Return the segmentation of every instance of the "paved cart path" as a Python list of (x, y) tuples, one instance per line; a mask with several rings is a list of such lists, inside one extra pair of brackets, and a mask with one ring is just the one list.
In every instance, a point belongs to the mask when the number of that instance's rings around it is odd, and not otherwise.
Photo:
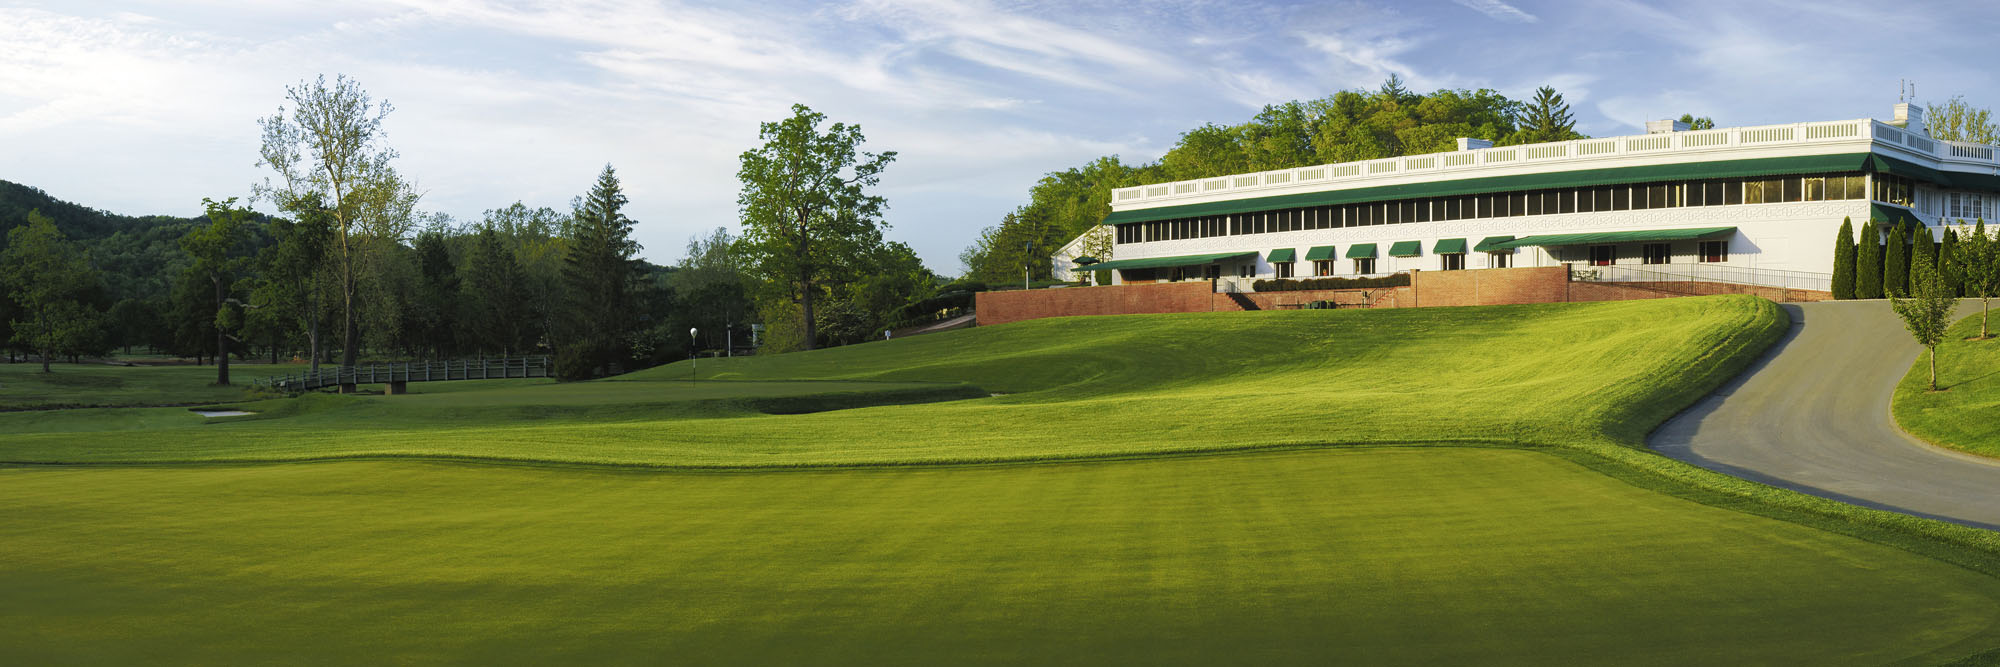
[[(1794, 320), (1791, 332), (1751, 369), (1655, 431), (1647, 440), (1657, 451), (1677, 459), (1728, 474), (1846, 502), (2000, 530), (2000, 461), (1936, 448), (1907, 435), (1896, 426), (1889, 410), (1894, 388), (1921, 352), (1885, 300), (1783, 305)], [(1977, 312), (1977, 300), (1961, 302), (1960, 317)]]

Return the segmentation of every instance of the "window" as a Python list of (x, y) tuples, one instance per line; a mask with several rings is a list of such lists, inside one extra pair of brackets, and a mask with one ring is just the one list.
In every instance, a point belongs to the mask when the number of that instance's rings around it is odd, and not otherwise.
[(1489, 260), (1488, 265), (1491, 268), (1510, 268), (1512, 253), (1502, 252), (1496, 252), (1494, 253), (1488, 253)]
[(1875, 200), (1905, 206), (1911, 206), (1915, 203), (1913, 182), (1908, 179), (1897, 176), (1878, 173), (1875, 177)]
[(1293, 278), (1294, 262), (1282, 262), (1273, 264), (1276, 278), (1284, 279)]
[(1447, 271), (1464, 270), (1464, 254), (1454, 253), (1439, 255), (1442, 270)]
[(1854, 174), (1846, 177), (1846, 199), (1866, 199), (1866, 177), (1858, 174)]
[(1797, 176), (1782, 178), (1780, 187), (1782, 195), (1782, 201), (1787, 202), (1798, 202), (1802, 200), (1802, 178)]
[(1666, 243), (1648, 243), (1642, 247), (1642, 263), (1650, 265), (1657, 264), (1668, 264), (1671, 260), (1670, 245)]
[(1728, 250), (1727, 241), (1702, 241), (1699, 245), (1699, 253), (1702, 262), (1728, 262)]
[(1744, 203), (1744, 195), (1747, 184), (1739, 180), (1733, 179), (1723, 182), (1723, 203), (1726, 205), (1736, 205)]
[(1822, 201), (1827, 199), (1827, 179), (1820, 177), (1806, 177), (1804, 181), (1804, 201)]
[(1589, 247), (1589, 265), (1594, 266), (1610, 266), (1615, 264), (1616, 252), (1616, 246), (1610, 245), (1595, 245)]
[(1357, 258), (1353, 260), (1354, 264), (1354, 273), (1359, 274), (1370, 274), (1375, 273), (1375, 258)]
[(1747, 204), (1760, 204), (1766, 201), (1765, 197), (1764, 184), (1762, 181), (1748, 181), (1743, 184), (1743, 196), (1742, 203)]
[(1334, 275), (1335, 267), (1335, 260), (1316, 260), (1314, 263), (1314, 275), (1321, 277)]
[(1218, 279), (1221, 275), (1221, 266), (1216, 264), (1211, 264), (1204, 267), (1204, 277), (1211, 280)]
[(1238, 267), (1238, 277), (1245, 278), (1249, 278), (1254, 276), (1254, 264), (1240, 264)]
[(1611, 202), (1610, 210), (1617, 211), (1629, 210), (1633, 208), (1631, 202), (1630, 189), (1624, 186), (1610, 186)]

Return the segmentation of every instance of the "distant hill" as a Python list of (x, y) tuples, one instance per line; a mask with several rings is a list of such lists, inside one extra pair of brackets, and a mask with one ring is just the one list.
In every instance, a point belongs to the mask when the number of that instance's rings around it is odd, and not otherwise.
[[(108, 301), (130, 299), (163, 304), (169, 296), (173, 278), (185, 267), (187, 259), (177, 243), (184, 234), (205, 221), (205, 217), (188, 218), (160, 215), (138, 216), (123, 215), (59, 199), (37, 187), (0, 180), (0, 247), (6, 246), (6, 231), (25, 223), (29, 212), (36, 211), (52, 219), (65, 236), (82, 244), (88, 251), (93, 265), (101, 272)], [(259, 248), (269, 240), (259, 231), (251, 241)]]
[(71, 239), (88, 240), (107, 238), (120, 231), (140, 229), (164, 224), (183, 225), (200, 219), (157, 215), (138, 217), (122, 215), (58, 199), (37, 187), (0, 180), (0, 230), (9, 229), (25, 222), (29, 211), (37, 210), (54, 220), (58, 228)]

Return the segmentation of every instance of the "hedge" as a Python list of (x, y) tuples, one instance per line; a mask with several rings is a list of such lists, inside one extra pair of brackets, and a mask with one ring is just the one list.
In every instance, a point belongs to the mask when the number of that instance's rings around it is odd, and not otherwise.
[(1377, 288), (1410, 286), (1410, 274), (1402, 273), (1385, 277), (1373, 278), (1322, 278), (1257, 280), (1252, 283), (1253, 290), (1257, 292)]

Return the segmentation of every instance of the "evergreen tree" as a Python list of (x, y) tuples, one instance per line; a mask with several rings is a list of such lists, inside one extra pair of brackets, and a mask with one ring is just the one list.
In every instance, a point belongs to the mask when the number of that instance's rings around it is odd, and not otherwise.
[(1855, 297), (1861, 299), (1875, 299), (1883, 297), (1883, 259), (1880, 235), (1875, 221), (1871, 220), (1863, 224), (1857, 240), (1855, 280)]
[[(1914, 294), (1917, 284), (1916, 277), (1920, 271), (1936, 272), (1938, 268), (1936, 246), (1928, 227), (1920, 223), (1910, 228), (1913, 240), (1907, 280), (1908, 289)], [(1942, 274), (1936, 274), (1941, 289), (1944, 284)]]
[(415, 240), (415, 251), (420, 282), (415, 297), (415, 311), (412, 316), (416, 341), (434, 358), (445, 358), (454, 352), (457, 346), (455, 332), (458, 326), (460, 280), (446, 243), (445, 230), (433, 228), (418, 234)]
[(535, 320), (522, 266), (499, 232), (489, 227), (478, 231), (468, 254), (463, 298), (465, 305), (466, 342), (477, 345), (481, 353), (497, 353), (503, 357), (518, 354), (528, 346), (529, 331), (534, 328)]
[(567, 233), (568, 245), (561, 276), (566, 291), (564, 329), (557, 349), (559, 374), (568, 379), (588, 378), (596, 369), (629, 359), (630, 336), (634, 326), (633, 282), (639, 275), (635, 257), (641, 246), (630, 237), (634, 222), (621, 212), (627, 202), (613, 167), (607, 164), (590, 193), (579, 201)]
[(1940, 275), (1949, 293), (1958, 296), (1964, 296), (1964, 278), (1956, 250), (1958, 234), (1956, 229), (1948, 227), (1943, 230), (1941, 243), (1937, 251), (1937, 258)]
[(1909, 261), (1907, 236), (1903, 224), (1896, 224), (1891, 227), (1883, 249), (1882, 287), (1884, 294), (1892, 298), (1908, 297), (1908, 265)]
[(1843, 220), (1837, 237), (1834, 252), (1831, 292), (1835, 299), (1853, 299), (1856, 295), (1855, 274), (1856, 268), (1855, 245), (1851, 217)]
[(1565, 141), (1584, 137), (1574, 130), (1575, 122), (1569, 106), (1552, 87), (1545, 86), (1538, 89), (1534, 99), (1527, 103), (1517, 122), (1520, 129), (1508, 143), (1519, 144)]

